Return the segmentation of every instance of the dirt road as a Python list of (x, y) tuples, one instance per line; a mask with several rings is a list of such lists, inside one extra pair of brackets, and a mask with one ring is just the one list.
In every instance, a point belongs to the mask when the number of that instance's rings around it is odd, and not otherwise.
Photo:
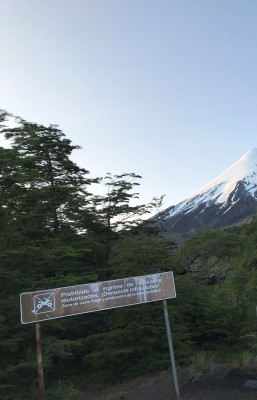
[[(233, 372), (223, 365), (217, 365), (212, 368), (209, 374), (192, 378), (192, 371), (188, 368), (183, 368), (178, 371), (178, 375), (180, 391), (180, 400), (257, 400), (257, 389), (248, 388), (244, 385), (247, 379)], [(125, 383), (114, 386), (97, 392), (90, 390), (86, 391), (81, 397), (81, 400), (177, 400), (173, 388), (173, 382), (170, 371), (165, 372), (160, 372), (137, 378)]]

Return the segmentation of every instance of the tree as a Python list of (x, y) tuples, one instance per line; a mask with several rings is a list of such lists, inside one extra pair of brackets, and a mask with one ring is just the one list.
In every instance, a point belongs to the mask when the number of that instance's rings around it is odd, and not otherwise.
[(149, 213), (149, 205), (132, 205), (131, 201), (139, 199), (139, 193), (133, 191), (135, 186), (139, 186), (138, 180), (142, 177), (133, 173), (126, 173), (119, 175), (113, 175), (109, 173), (100, 181), (107, 189), (107, 193), (102, 196), (99, 195), (94, 197), (94, 203), (98, 211), (99, 219), (106, 227), (109, 231), (116, 232), (120, 230), (126, 230), (142, 222), (142, 217)]
[[(70, 154), (79, 146), (74, 146), (56, 126), (45, 127), (41, 125), (30, 123), (18, 118), (15, 127), (2, 127), (1, 132), (11, 142), (11, 149), (0, 148), (0, 277), (1, 283), (0, 306), (0, 356), (3, 361), (0, 377), (0, 397), (4, 399), (17, 398), (19, 390), (25, 389), (30, 380), (35, 380), (34, 334), (32, 328), (21, 327), (19, 313), (19, 294), (23, 292), (70, 285), (89, 281), (96, 272), (89, 264), (88, 255), (91, 251), (87, 235), (82, 229), (80, 218), (82, 214), (86, 226), (86, 215), (90, 215), (91, 197), (86, 188), (95, 180), (87, 178), (88, 171), (79, 167), (70, 160)], [(65, 360), (69, 353), (69, 348), (75, 347), (74, 338), (70, 338), (63, 342), (57, 339), (66, 322), (58, 324), (59, 328), (54, 335), (55, 347), (51, 341), (46, 342), (45, 352), (51, 347), (56, 349), (50, 358), (61, 357)], [(8, 113), (1, 113), (1, 122), (5, 122)]]
[[(20, 326), (19, 295), (23, 292), (67, 286), (127, 275), (155, 272), (170, 269), (172, 247), (145, 226), (144, 220), (151, 206), (137, 205), (138, 195), (135, 189), (141, 176), (131, 173), (116, 175), (109, 174), (100, 181), (104, 184), (107, 193), (101, 196), (94, 196), (87, 191), (93, 181), (98, 183), (100, 179), (90, 179), (88, 171), (77, 166), (70, 158), (72, 151), (77, 149), (58, 127), (54, 125), (47, 127), (16, 118), (15, 126), (8, 126), (8, 112), (1, 112), (0, 117), (1, 131), (10, 142), (10, 149), (0, 148), (0, 279), (1, 283), (0, 304), (0, 357), (2, 364), (0, 375), (0, 398), (6, 400), (24, 398), (32, 380), (36, 380), (36, 369), (34, 345), (34, 332), (31, 326)], [(108, 367), (109, 375), (118, 374), (122, 363), (134, 363), (148, 350), (147, 357), (135, 367), (128, 366), (128, 375), (134, 375), (147, 369), (151, 370), (167, 363), (169, 357), (161, 353), (166, 339), (158, 340), (165, 330), (160, 321), (160, 305), (146, 305), (139, 310), (135, 321), (134, 311), (126, 310), (108, 311), (74, 318), (73, 323), (68, 319), (54, 320), (42, 325), (43, 347), (47, 370), (45, 375), (48, 384), (61, 377), (67, 379), (76, 377), (76, 381), (87, 372), (101, 376), (98, 367)], [(156, 314), (153, 320), (149, 313), (144, 313), (146, 309)], [(151, 330), (156, 332), (149, 340), (147, 334)], [(91, 370), (87, 371), (91, 361), (94, 365)], [(114, 355), (113, 347), (119, 345)], [(100, 343), (94, 347), (97, 339)], [(110, 365), (108, 360), (115, 361)]]
[(129, 231), (132, 227), (139, 226), (149, 211), (149, 205), (138, 205), (133, 201), (138, 199), (139, 194), (133, 190), (139, 185), (138, 181), (142, 177), (133, 173), (126, 173), (119, 175), (113, 175), (109, 173), (100, 182), (106, 189), (106, 193), (103, 195), (98, 195), (94, 196), (93, 201), (95, 208), (95, 213), (98, 224), (98, 231), (96, 237), (96, 242), (98, 246), (98, 250), (101, 246), (101, 253), (103, 257), (102, 263), (105, 265), (105, 272), (103, 271), (102, 279), (106, 279), (111, 276), (110, 269), (110, 265), (108, 264), (112, 247), (125, 231)]
[(151, 207), (154, 212), (155, 215), (149, 220), (149, 224), (156, 226), (161, 232), (165, 231), (163, 224), (168, 216), (169, 216), (169, 212), (168, 214), (167, 211), (162, 209), (163, 207), (163, 202), (165, 195), (161, 195), (160, 197), (154, 197), (151, 203)]
[(131, 232), (127, 232), (120, 237), (115, 243), (111, 252), (109, 262), (110, 268), (114, 271), (115, 277), (134, 276), (156, 273), (163, 271), (167, 271), (172, 269), (174, 249), (173, 243), (166, 240), (158, 235), (146, 234), (144, 230), (138, 231), (135, 235), (132, 230)]
[(40, 217), (40, 222), (45, 227), (50, 229), (53, 233), (57, 233), (60, 229), (61, 225), (67, 225), (70, 227), (76, 227), (76, 221), (78, 217), (78, 210), (86, 205), (89, 194), (86, 187), (93, 182), (97, 182), (97, 180), (88, 178), (88, 171), (77, 166), (70, 158), (72, 151), (79, 148), (79, 146), (72, 145), (70, 140), (66, 138), (62, 131), (56, 125), (45, 126), (27, 122), (17, 117), (18, 126), (14, 128), (6, 128), (2, 129), (6, 139), (10, 139), (15, 160), (16, 171), (12, 173), (14, 182), (13, 187), (16, 191), (16, 201), (13, 205), (14, 212), (18, 212), (20, 217), (27, 219), (33, 217)]

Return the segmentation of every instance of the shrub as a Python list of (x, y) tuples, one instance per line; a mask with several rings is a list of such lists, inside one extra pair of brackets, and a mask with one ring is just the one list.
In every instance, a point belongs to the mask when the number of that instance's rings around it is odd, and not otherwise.
[(237, 368), (242, 375), (254, 378), (257, 378), (257, 355), (255, 352), (249, 351), (245, 351), (240, 355)]
[(207, 351), (197, 351), (191, 358), (192, 365), (193, 369), (193, 374), (196, 375), (208, 374), (213, 363), (214, 358), (212, 353)]

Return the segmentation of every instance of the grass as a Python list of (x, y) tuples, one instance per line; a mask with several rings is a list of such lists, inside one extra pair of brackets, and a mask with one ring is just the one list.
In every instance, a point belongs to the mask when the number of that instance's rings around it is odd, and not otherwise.
[(242, 375), (254, 378), (257, 378), (257, 356), (256, 352), (252, 351), (243, 351), (239, 356), (237, 363), (237, 365), (235, 365), (236, 368)]
[(212, 365), (213, 365), (214, 357), (212, 353), (208, 351), (197, 351), (191, 358), (191, 359), (193, 370), (194, 377), (196, 375), (203, 375), (209, 373)]
[[(59, 382), (46, 388), (45, 395), (47, 400), (78, 400), (80, 395), (80, 392), (72, 386), (59, 381)], [(6, 399), (10, 400), (11, 399), (20, 400), (24, 400), (26, 397), (26, 400), (37, 400), (39, 396), (39, 389), (37, 386), (33, 386), (26, 394), (24, 393), (16, 394), (14, 398), (14, 396), (10, 397), (6, 397)]]

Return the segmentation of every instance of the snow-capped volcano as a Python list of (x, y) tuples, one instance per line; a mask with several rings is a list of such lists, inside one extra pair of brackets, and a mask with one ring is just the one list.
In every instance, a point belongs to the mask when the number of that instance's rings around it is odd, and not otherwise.
[(254, 215), (257, 211), (257, 148), (252, 148), (238, 161), (207, 184), (194, 193), (188, 198), (176, 205), (170, 207), (161, 214), (165, 217), (162, 225), (166, 231), (176, 234), (186, 236), (196, 232), (198, 230), (207, 227), (217, 228), (241, 222), (241, 221)]

